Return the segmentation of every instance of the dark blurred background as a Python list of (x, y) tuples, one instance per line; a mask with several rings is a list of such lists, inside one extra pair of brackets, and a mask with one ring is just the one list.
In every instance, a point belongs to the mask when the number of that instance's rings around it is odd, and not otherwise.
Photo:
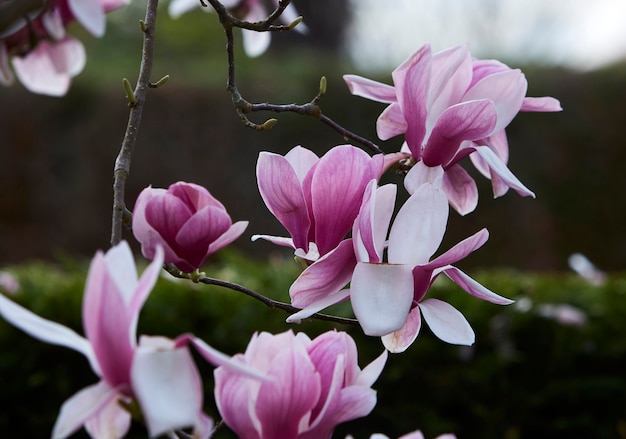
[[(512, 65), (523, 69), (529, 81), (529, 96), (551, 95), (561, 100), (564, 113), (520, 114), (507, 129), (511, 148), (510, 169), (537, 194), (537, 200), (523, 199), (513, 193), (492, 201), (488, 180), (477, 176), (481, 197), (477, 211), (464, 218), (452, 213), (445, 245), (450, 245), (486, 226), (492, 234), (486, 246), (465, 261), (465, 267), (509, 266), (530, 270), (565, 270), (569, 254), (580, 251), (605, 270), (621, 270), (626, 260), (626, 212), (622, 196), (626, 175), (621, 169), (626, 161), (626, 115), (624, 111), (626, 63), (620, 63), (585, 73), (555, 67)], [(120, 78), (136, 79), (142, 39), (135, 22), (144, 15), (140, 4), (129, 11), (111, 14), (107, 36), (99, 41), (74, 28), (87, 45), (88, 61), (85, 71), (75, 80), (68, 95), (62, 99), (33, 95), (18, 85), (0, 90), (0, 152), (0, 266), (37, 258), (92, 255), (96, 249), (108, 247), (112, 199), (112, 169), (126, 125), (128, 112)], [(268, 150), (283, 154), (298, 143), (321, 154), (344, 140), (336, 133), (314, 119), (290, 114), (278, 115), (279, 124), (267, 132), (256, 132), (244, 127), (235, 115), (226, 90), (225, 41), (214, 14), (191, 13), (172, 21), (161, 7), (157, 31), (154, 80), (168, 73), (172, 76), (166, 86), (149, 92), (129, 179), (126, 202), (131, 209), (140, 190), (149, 185), (164, 187), (181, 179), (202, 184), (225, 203), (234, 220), (250, 219), (250, 228), (237, 245), (256, 256), (277, 250), (265, 242), (249, 243), (247, 238), (254, 233), (283, 234), (283, 230), (263, 205), (255, 185), (255, 163), (259, 151)], [(238, 44), (238, 84), (247, 100), (277, 103), (305, 103), (316, 94), (321, 75), (328, 78), (328, 93), (321, 103), (324, 113), (354, 132), (376, 141), (375, 120), (385, 106), (350, 95), (340, 76), (346, 73), (370, 74), (355, 69), (342, 47), (353, 12), (348, 1), (329, 0), (322, 2), (295, 2), (311, 31), (305, 36), (293, 33), (274, 34), (271, 49), (259, 59), (245, 58)], [(396, 151), (401, 138), (379, 143), (386, 152)], [(260, 123), (274, 114), (256, 114), (250, 117)], [(390, 69), (378, 79), (390, 83)]]

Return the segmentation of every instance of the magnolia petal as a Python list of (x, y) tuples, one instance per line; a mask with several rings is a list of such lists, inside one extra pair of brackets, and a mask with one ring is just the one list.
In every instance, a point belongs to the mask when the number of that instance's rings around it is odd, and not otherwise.
[(292, 238), (285, 237), (281, 237), (269, 235), (254, 235), (251, 237), (251, 241), (255, 241), (259, 239), (265, 240), (277, 245), (285, 247), (289, 247), (295, 249)]
[(97, 375), (100, 371), (89, 341), (69, 328), (54, 322), (44, 319), (10, 300), (3, 295), (0, 295), (0, 315), (11, 324), (35, 338), (47, 343), (63, 346), (77, 351), (86, 356)]
[(99, 0), (68, 0), (68, 6), (78, 22), (93, 35), (97, 37), (101, 37), (104, 35), (106, 25), (105, 12), (102, 5)]
[(202, 404), (202, 386), (200, 377), (189, 351), (185, 348), (170, 350), (157, 350), (139, 347), (135, 355), (131, 371), (133, 391), (138, 401), (150, 435), (152, 437), (160, 436), (168, 431), (192, 426), (197, 423)]
[(446, 228), (449, 210), (448, 201), (443, 191), (430, 184), (424, 184), (409, 198), (401, 208), (396, 216), (389, 235), (388, 256), (389, 264), (407, 264), (413, 267), (417, 265), (427, 263), (442, 241)]
[[(424, 437), (421, 431), (419, 430), (412, 432), (402, 436), (399, 438), (397, 439), (424, 439)], [(444, 438), (439, 437), (435, 439), (442, 439)]]
[(270, 47), (271, 39), (270, 32), (260, 32), (242, 29), (242, 37), (244, 50), (247, 56), (253, 58), (257, 57), (261, 55)]
[(291, 299), (292, 305), (301, 308), (305, 308), (328, 297), (330, 295), (342, 289), (350, 280), (356, 261), (353, 248), (352, 239), (343, 240), (335, 249), (323, 256), (301, 273), (301, 274), (291, 286), (289, 292)]
[(495, 104), (497, 113), (497, 122), (493, 130), (495, 132), (502, 130), (507, 126), (518, 113), (524, 99), (527, 89), (527, 81), (525, 77), (519, 69), (510, 69), (505, 71), (500, 72), (489, 75), (476, 83), (464, 96), (464, 100), (471, 100), (488, 99)]
[(487, 164), (493, 173), (499, 176), (506, 184), (517, 192), (520, 196), (530, 196), (535, 198), (535, 194), (520, 182), (506, 166), (490, 148), (485, 146), (478, 146), (474, 149)]
[(405, 177), (404, 182), (405, 188), (409, 194), (414, 194), (424, 183), (429, 183), (438, 188), (442, 187), (444, 175), (444, 170), (442, 166), (428, 167), (421, 161), (419, 161), (411, 168)]
[(348, 74), (343, 76), (343, 78), (352, 94), (361, 97), (379, 102), (388, 103), (396, 102), (396, 96), (395, 87), (355, 75)]
[(341, 145), (333, 148), (320, 159), (311, 180), (311, 212), (315, 220), (315, 241), (321, 255), (325, 254), (337, 246), (350, 230), (359, 211), (367, 184), (373, 179), (377, 179), (378, 175), (372, 168), (372, 158), (362, 150), (351, 145)]
[(387, 350), (384, 350), (379, 356), (365, 367), (361, 372), (357, 378), (354, 384), (360, 386), (371, 387), (378, 378), (382, 372), (386, 363), (388, 356)]
[(451, 266), (444, 268), (443, 273), (468, 293), (478, 298), (495, 304), (506, 305), (513, 303), (514, 301), (501, 296), (488, 289), (473, 279), (465, 273), (456, 267)]
[[(404, 117), (401, 107), (398, 103), (394, 102), (385, 109), (377, 119), (376, 128), (378, 137), (382, 140), (386, 140), (406, 132), (408, 128), (407, 122)], [(411, 152), (419, 157), (419, 149)]]
[(136, 265), (129, 245), (125, 239), (105, 253), (103, 259), (104, 264), (101, 264), (99, 260), (93, 263), (94, 269), (103, 270), (114, 284), (117, 293), (121, 294), (125, 304), (129, 303), (136, 289), (138, 282)]
[(246, 230), (249, 223), (248, 221), (239, 221), (231, 225), (232, 226), (210, 245), (207, 254), (207, 256), (214, 253), (230, 244), (240, 237)]
[(523, 101), (520, 111), (527, 112), (552, 112), (563, 111), (559, 101), (552, 97), (526, 97)]
[(211, 244), (229, 230), (232, 225), (231, 218), (225, 210), (212, 206), (207, 206), (192, 215), (182, 226), (178, 231), (175, 238), (175, 242), (180, 250), (179, 256), (185, 259), (189, 264), (195, 268), (199, 268), (204, 262), (208, 254), (208, 250)]
[(46, 31), (54, 40), (58, 40), (62, 39), (65, 35), (65, 28), (61, 14), (59, 9), (55, 8), (48, 11), (41, 16), (41, 22)]
[(132, 342), (134, 342), (136, 338), (136, 330), (138, 318), (141, 309), (156, 283), (162, 268), (164, 260), (163, 257), (163, 252), (160, 246), (157, 249), (154, 259), (144, 271), (141, 276), (133, 293), (129, 304), (128, 305), (128, 312), (130, 319), (129, 336)]
[(432, 58), (432, 63), (431, 82), (428, 93), (428, 100), (427, 104), (429, 121), (434, 122), (445, 109), (461, 101), (472, 79), (472, 59), (468, 46), (457, 46), (435, 53)]
[(118, 398), (113, 398), (99, 410), (97, 416), (93, 416), (87, 419), (84, 426), (91, 437), (96, 438), (120, 438), (124, 437), (130, 428), (131, 422), (131, 416), (129, 412), (120, 406), (120, 400), (130, 403), (131, 399), (118, 394)]
[(289, 162), (301, 183), (304, 181), (306, 176), (313, 167), (320, 159), (314, 152), (301, 146), (295, 146), (283, 157)]
[(497, 121), (496, 107), (492, 101), (484, 99), (474, 101), (464, 102), (447, 108), (437, 119), (423, 151), (421, 158), (427, 166), (448, 165), (454, 158), (458, 151), (461, 144), (464, 140), (474, 140), (483, 138), (489, 135), (493, 130)]
[(292, 165), (283, 157), (277, 154), (265, 152), (260, 152), (256, 168), (258, 187), (263, 200), (270, 211), (289, 232), (294, 242), (294, 247), (306, 249), (308, 242), (308, 232), (310, 225), (310, 221), (301, 183)]
[(381, 338), (383, 344), (388, 351), (392, 353), (399, 353), (403, 352), (414, 342), (418, 335), (421, 327), (421, 317), (419, 307), (414, 307), (409, 314), (403, 327), (398, 330), (383, 336)]
[(353, 241), (355, 253), (358, 261), (367, 262), (378, 263), (382, 262), (384, 247), (386, 236), (394, 209), (397, 190), (396, 185), (388, 184), (378, 188), (376, 180), (372, 180), (366, 189), (360, 211), (354, 223), (353, 230)]
[[(171, 18), (178, 18), (185, 13), (190, 11), (200, 6), (199, 1), (195, 0), (171, 0), (168, 6), (168, 12)], [(213, 8), (207, 7), (208, 8), (203, 8), (204, 10), (211, 11)]]
[(223, 420), (240, 438), (261, 439), (261, 433), (262, 427), (257, 417), (254, 409), (255, 399), (258, 389), (253, 389), (251, 384), (248, 378), (242, 375), (227, 370), (222, 368), (218, 368), (214, 371), (215, 385), (214, 391), (216, 404)]
[(433, 260), (429, 263), (422, 266), (423, 269), (434, 269), (457, 262), (464, 258), (485, 244), (489, 237), (489, 231), (484, 227), (483, 229), (460, 242), (444, 253)]
[(338, 408), (334, 415), (335, 425), (355, 419), (367, 416), (374, 409), (377, 400), (376, 395), (376, 391), (368, 387), (356, 386), (352, 386), (343, 389), (341, 393), (341, 401), (337, 404)]
[(478, 203), (478, 190), (474, 180), (460, 165), (456, 164), (447, 169), (443, 178), (443, 184), (442, 188), (446, 195), (451, 206), (461, 215), (465, 215), (474, 211)]
[[(105, 381), (101, 381), (96, 384), (89, 386), (81, 390), (64, 402), (61, 408), (60, 413), (53, 428), (52, 439), (60, 439), (68, 437), (81, 427), (87, 420), (93, 416), (97, 416), (99, 411), (110, 402), (118, 397), (118, 389), (111, 387)], [(117, 437), (110, 434), (106, 437)]]
[(397, 330), (403, 326), (408, 315), (413, 297), (413, 284), (412, 267), (405, 265), (394, 265), (372, 264), (359, 262), (354, 270), (350, 290), (352, 308), (365, 334), (372, 336), (381, 336)]
[(289, 316), (286, 320), (287, 323), (300, 323), (304, 319), (308, 318), (314, 314), (328, 307), (346, 300), (350, 294), (350, 289), (342, 289), (340, 290), (329, 294), (311, 303), (299, 311)]
[(471, 327), (463, 315), (451, 305), (438, 299), (428, 299), (419, 303), (419, 307), (426, 322), (433, 333), (443, 341), (451, 344), (466, 345), (472, 345), (475, 340), (475, 335)]

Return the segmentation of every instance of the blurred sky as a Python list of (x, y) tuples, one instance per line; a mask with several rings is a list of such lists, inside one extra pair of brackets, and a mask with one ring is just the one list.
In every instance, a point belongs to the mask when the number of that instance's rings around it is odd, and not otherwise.
[(493, 57), (515, 64), (537, 63), (551, 65), (560, 65), (580, 70), (591, 70), (626, 58), (626, 0), (370, 0), (351, 0), (354, 7), (354, 21), (350, 31), (348, 50), (359, 68), (369, 71), (388, 70), (398, 65), (424, 43), (430, 42), (436, 51), (458, 44), (469, 44), (472, 54), (479, 58)]

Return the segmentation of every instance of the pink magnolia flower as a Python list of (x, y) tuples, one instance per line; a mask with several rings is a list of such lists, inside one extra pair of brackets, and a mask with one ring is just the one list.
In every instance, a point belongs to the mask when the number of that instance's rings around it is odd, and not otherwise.
[(10, 59), (15, 73), (24, 86), (32, 92), (56, 96), (62, 96), (67, 92), (72, 78), (81, 72), (84, 67), (86, 59), (84, 46), (76, 39), (65, 34), (65, 28), (70, 22), (77, 21), (94, 36), (101, 37), (105, 31), (105, 13), (128, 3), (131, 0), (53, 0), (39, 9), (33, 9), (26, 16), (20, 15), (7, 28), (0, 30), (0, 84), (11, 85), (14, 78), (8, 63)]
[(492, 180), (495, 197), (502, 195), (511, 187), (523, 196), (535, 196), (507, 169), (508, 149), (504, 129), (519, 111), (561, 111), (560, 103), (552, 97), (526, 98), (527, 82), (521, 71), (492, 60), (473, 60), (467, 47), (459, 46), (433, 54), (429, 45), (425, 45), (392, 72), (394, 87), (354, 75), (343, 76), (352, 93), (370, 99), (390, 104), (377, 119), (378, 137), (385, 140), (400, 134), (405, 134), (406, 147), (415, 159), (430, 167), (442, 166), (445, 170), (443, 188), (452, 206), (463, 215), (475, 209), (478, 197), (475, 183), (466, 171), (457, 164), (470, 154), (478, 169)]
[(286, 238), (263, 235), (254, 235), (253, 240), (260, 238), (268, 240), (276, 244), (295, 248), (297, 256), (312, 261), (334, 249), (343, 239), (349, 231), (358, 213), (365, 187), (370, 180), (379, 178), (383, 168), (383, 155), (371, 157), (362, 150), (351, 145), (342, 145), (332, 148), (321, 159), (311, 151), (300, 146), (295, 147), (284, 156), (267, 152), (261, 152), (257, 164), (257, 179), (260, 193), (267, 207), (288, 231), (292, 238)]
[(329, 439), (334, 429), (339, 423), (365, 416), (370, 413), (376, 403), (376, 393), (371, 387), (382, 371), (387, 357), (386, 350), (363, 370), (358, 367), (356, 345), (350, 336), (343, 332), (329, 331), (312, 340), (302, 333), (295, 335), (290, 331), (275, 335), (263, 332), (253, 336), (244, 354), (235, 355), (233, 359), (269, 375), (273, 380), (261, 383), (232, 373), (225, 368), (219, 367), (214, 371), (216, 403), (225, 423), (242, 439)]
[[(269, 14), (261, 0), (220, 0), (223, 5), (231, 11), (237, 17), (249, 22), (256, 22), (265, 20)], [(242, 29), (243, 47), (247, 55), (251, 57), (256, 57), (261, 55), (266, 51), (270, 44), (271, 40), (270, 32), (258, 32), (245, 29)], [(172, 0), (169, 5), (168, 11), (171, 18), (177, 18), (187, 12), (200, 6), (199, 0)], [(280, 20), (286, 25), (290, 24), (299, 16), (293, 4), (289, 4), (280, 16)], [(306, 33), (308, 28), (301, 22), (293, 29), (301, 33)], [(203, 10), (210, 12), (212, 8), (208, 7)], [(274, 0), (274, 4), (278, 6), (279, 0)]]
[(104, 254), (97, 252), (90, 266), (83, 303), (83, 321), (86, 339), (67, 327), (38, 316), (0, 295), (0, 314), (10, 323), (42, 341), (71, 348), (85, 355), (100, 381), (79, 391), (63, 404), (52, 434), (52, 438), (66, 438), (83, 425), (93, 438), (109, 437), (118, 438), (125, 435), (130, 425), (130, 414), (120, 406), (119, 401), (137, 400), (152, 438), (171, 430), (192, 426), (197, 438), (208, 438), (212, 428), (212, 420), (202, 412), (202, 386), (200, 376), (186, 345), (193, 344), (201, 355), (210, 362), (259, 378), (264, 376), (245, 367), (190, 335), (184, 335), (175, 340), (158, 337), (142, 337), (138, 345), (136, 338), (138, 315), (156, 280), (163, 261), (163, 252), (158, 250), (152, 263), (138, 280), (134, 261), (128, 244), (124, 241)]
[[(386, 185), (376, 189), (376, 181), (371, 181), (366, 190), (360, 212), (354, 223), (351, 237), (335, 250), (308, 267), (290, 287), (292, 302), (303, 309), (286, 320), (293, 322), (305, 318), (328, 306), (349, 298), (354, 312), (366, 335), (383, 336), (383, 343), (391, 352), (402, 352), (417, 338), (421, 323), (420, 312), (436, 336), (449, 343), (471, 345), (474, 340), (474, 334), (469, 324), (460, 312), (445, 302), (432, 298), (423, 300), (434, 280), (443, 273), (471, 295), (498, 304), (508, 304), (513, 302), (488, 290), (452, 264), (462, 259), (483, 245), (489, 237), (485, 228), (434, 259), (430, 259), (440, 245), (446, 228), (449, 208), (447, 199), (440, 187), (444, 168), (429, 168), (418, 162), (405, 178), (417, 188), (397, 213), (386, 240), (395, 203), (396, 185)], [(350, 289), (340, 290), (349, 280)], [(386, 247), (388, 260), (382, 259)]]
[(165, 254), (164, 262), (173, 264), (183, 272), (191, 272), (199, 268), (209, 256), (237, 239), (247, 229), (248, 221), (240, 221), (233, 224), (224, 206), (204, 188), (192, 183), (179, 182), (169, 186), (167, 190), (148, 187), (142, 191), (137, 199), (133, 214), (133, 234), (141, 244), (143, 255), (149, 259), (153, 259), (158, 246), (163, 246)]

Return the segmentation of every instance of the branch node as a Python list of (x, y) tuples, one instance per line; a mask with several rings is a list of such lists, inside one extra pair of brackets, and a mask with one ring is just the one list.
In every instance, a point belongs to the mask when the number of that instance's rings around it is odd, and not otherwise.
[(147, 25), (146, 25), (145, 21), (140, 19), (139, 22), (139, 26), (142, 32), (146, 33), (148, 29)]
[(155, 82), (150, 82), (148, 83), (148, 87), (153, 88), (158, 88), (167, 83), (170, 77), (169, 74), (162, 77), (162, 78)]

